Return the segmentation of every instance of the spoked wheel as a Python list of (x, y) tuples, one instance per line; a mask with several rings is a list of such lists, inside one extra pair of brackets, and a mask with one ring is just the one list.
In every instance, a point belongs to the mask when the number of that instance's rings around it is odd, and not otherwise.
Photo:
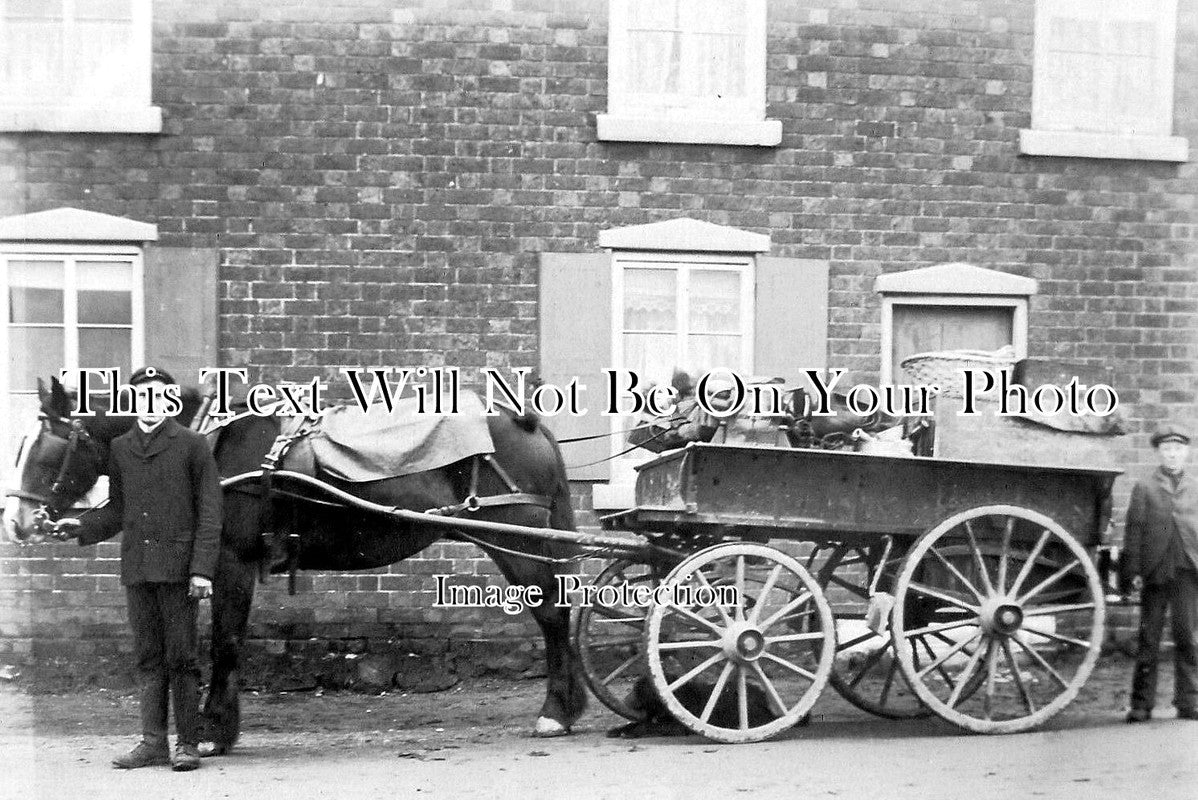
[[(1069, 704), (1089, 677), (1100, 652), (1105, 614), (1104, 599), (1098, 573), (1083, 547), (1052, 519), (1031, 510), (1001, 505), (973, 509), (950, 518), (918, 539), (906, 560), (896, 583), (892, 633), (904, 673), (921, 700), (938, 715), (973, 732), (1004, 733), (1027, 730), (1047, 720)], [(907, 643), (920, 639), (936, 643), (924, 662), (917, 664)], [(922, 605), (921, 624), (912, 628), (908, 608)]]
[[(866, 626), (865, 611), (869, 604), (872, 575), (882, 559), (888, 559), (876, 588), (881, 592), (889, 592), (893, 586), (898, 559), (886, 553), (883, 542), (879, 541), (866, 546), (834, 545), (820, 568), (818, 581), (829, 597), (837, 627), (837, 657), (830, 676), (830, 682), (840, 695), (858, 708), (884, 718), (903, 719), (929, 716), (931, 712), (923, 705), (903, 674), (893, 648), (893, 640), (886, 628), (876, 631)], [(925, 659), (920, 651), (924, 642), (915, 637), (913, 658), (916, 664)]]
[(646, 587), (651, 590), (658, 582), (658, 576), (650, 565), (619, 559), (608, 565), (593, 581), (594, 602), (588, 605), (578, 605), (571, 609), (571, 638), (582, 665), (585, 681), (597, 699), (614, 712), (630, 720), (644, 719), (644, 711), (629, 705), (628, 698), (635, 682), (646, 674), (643, 636), (647, 606), (625, 603), (636, 587)]
[[(690, 556), (676, 567), (664, 580), (672, 595), (649, 609), (645, 633), (645, 648), (654, 688), (674, 716), (687, 728), (715, 740), (736, 743), (762, 740), (793, 726), (811, 709), (827, 682), (835, 653), (835, 629), (831, 611), (816, 580), (799, 562), (772, 547), (736, 542), (717, 545)], [(720, 595), (728, 603), (710, 602), (712, 594)]]

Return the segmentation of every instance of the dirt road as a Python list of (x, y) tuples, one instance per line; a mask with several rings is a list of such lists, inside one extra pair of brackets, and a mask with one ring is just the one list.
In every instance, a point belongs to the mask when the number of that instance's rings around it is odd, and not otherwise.
[(1158, 800), (1198, 798), (1198, 723), (1172, 719), (1172, 709), (1162, 709), (1158, 720), (1133, 728), (1122, 723), (1129, 663), (1120, 659), (1100, 665), (1078, 701), (1039, 732), (1002, 737), (965, 735), (940, 720), (889, 722), (867, 716), (826, 693), (817, 709), (814, 724), (775, 741), (743, 746), (718, 745), (697, 737), (615, 740), (602, 734), (619, 720), (601, 707), (591, 708), (572, 737), (544, 741), (526, 736), (542, 691), (540, 682), (476, 683), (437, 694), (372, 696), (296, 694), (247, 696), (244, 740), (231, 756), (206, 760), (200, 772), (177, 775), (162, 767), (122, 773), (108, 768), (109, 757), (132, 744), (138, 713), (133, 694), (96, 691), (66, 695), (27, 695), (10, 687), (0, 691), (0, 795), (6, 799), (237, 798), (247, 800), (365, 797), (540, 798), (634, 798), (638, 800), (752, 797), (927, 798), (1094, 798), (1147, 796)]

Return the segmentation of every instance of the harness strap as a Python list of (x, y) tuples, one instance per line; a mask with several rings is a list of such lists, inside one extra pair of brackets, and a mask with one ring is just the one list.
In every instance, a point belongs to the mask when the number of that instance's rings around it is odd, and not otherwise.
[(88, 436), (81, 423), (75, 419), (70, 422), (71, 430), (68, 441), (67, 451), (50, 491), (51, 496), (61, 491), (73, 455), (77, 452), (80, 441)]
[[(473, 457), (471, 465), (471, 477), (467, 497), (461, 502), (427, 510), (426, 513), (442, 516), (455, 516), (465, 511), (473, 513), (483, 508), (492, 508), (519, 505), (531, 505), (548, 509), (552, 509), (552, 498), (544, 495), (523, 492), (507, 473), (490, 454)], [(485, 463), (509, 489), (507, 493), (495, 495), (478, 496), (478, 483), (481, 463)]]

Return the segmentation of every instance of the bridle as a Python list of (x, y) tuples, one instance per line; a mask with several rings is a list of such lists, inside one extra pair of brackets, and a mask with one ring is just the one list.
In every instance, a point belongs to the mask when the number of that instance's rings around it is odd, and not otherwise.
[[(39, 437), (43, 436), (66, 443), (66, 451), (61, 465), (48, 494), (44, 495), (22, 489), (10, 489), (5, 495), (39, 503), (39, 513), (54, 519), (64, 511), (54, 499), (67, 487), (67, 479), (73, 458), (77, 453), (81, 445), (93, 439), (80, 420), (45, 414), (40, 414), (41, 427)], [(70, 433), (65, 437), (61, 436), (54, 432), (54, 423), (68, 425)]]

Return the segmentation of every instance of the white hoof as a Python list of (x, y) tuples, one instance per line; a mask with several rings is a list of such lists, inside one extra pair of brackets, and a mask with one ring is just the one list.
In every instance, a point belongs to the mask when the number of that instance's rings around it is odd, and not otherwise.
[(537, 719), (534, 731), (534, 736), (541, 738), (549, 738), (568, 735), (570, 729), (559, 722), (550, 718), (541, 716)]

